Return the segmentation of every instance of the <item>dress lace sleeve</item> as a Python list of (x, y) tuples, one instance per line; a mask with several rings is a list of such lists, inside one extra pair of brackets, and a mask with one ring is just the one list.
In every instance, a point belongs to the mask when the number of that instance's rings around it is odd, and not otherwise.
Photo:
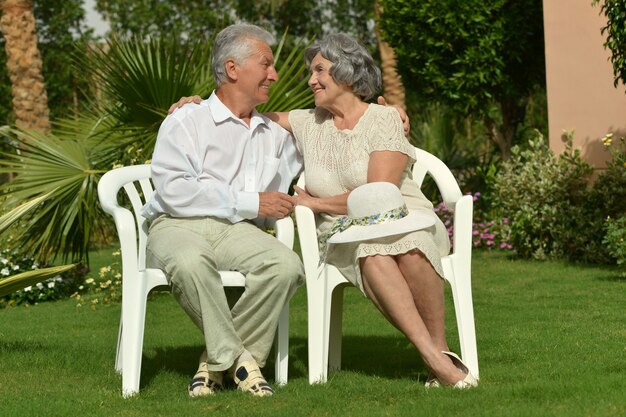
[(411, 163), (415, 161), (415, 150), (404, 135), (404, 131), (401, 118), (398, 113), (393, 107), (377, 106), (377, 110), (374, 115), (373, 125), (368, 140), (369, 148), (369, 152), (380, 151), (398, 151), (404, 153), (411, 159)]

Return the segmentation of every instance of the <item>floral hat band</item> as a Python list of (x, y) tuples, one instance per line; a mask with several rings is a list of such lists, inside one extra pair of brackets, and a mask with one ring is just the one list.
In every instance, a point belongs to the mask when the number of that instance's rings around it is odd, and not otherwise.
[(394, 209), (387, 211), (383, 213), (377, 213), (367, 216), (359, 218), (351, 219), (346, 216), (347, 219), (345, 228), (340, 231), (342, 231), (350, 225), (357, 225), (362, 226), (386, 223), (389, 221), (399, 220), (405, 217), (409, 214), (408, 208), (403, 203), (403, 205)]

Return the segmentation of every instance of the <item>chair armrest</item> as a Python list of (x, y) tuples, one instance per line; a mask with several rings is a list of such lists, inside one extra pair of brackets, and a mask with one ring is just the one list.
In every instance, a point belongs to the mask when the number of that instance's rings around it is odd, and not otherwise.
[(413, 169), (413, 176), (416, 181), (421, 186), (426, 174), (430, 174), (437, 186), (444, 202), (447, 207), (452, 209), (458, 200), (462, 197), (462, 193), (452, 173), (445, 163), (435, 156), (419, 148), (415, 148), (417, 161)]
[(473, 211), (473, 197), (470, 195), (464, 195), (453, 205), (454, 215), (454, 254), (458, 257), (469, 260), (471, 260), (472, 245)]
[(306, 275), (311, 277), (316, 276), (319, 263), (319, 248), (316, 230), (315, 216), (312, 210), (305, 206), (295, 206), (295, 213), (301, 252)]
[(125, 275), (139, 270), (138, 259), (137, 234), (135, 218), (131, 211), (118, 205), (111, 213), (114, 219), (120, 244), (120, 249), (122, 261), (122, 270)]
[(119, 205), (117, 198), (117, 194), (124, 184), (125, 179), (113, 170), (108, 172), (103, 175), (98, 184), (98, 195), (101, 206), (105, 212), (109, 214), (113, 217), (120, 244), (120, 249), (122, 260), (122, 268), (124, 275), (137, 274), (133, 271), (138, 271), (138, 265), (137, 260), (138, 256), (136, 223), (135, 218), (131, 211)]
[(281, 219), (276, 220), (275, 224), (276, 238), (288, 247), (288, 248), (293, 249), (294, 239), (294, 225), (293, 221), (291, 217), (288, 216)]

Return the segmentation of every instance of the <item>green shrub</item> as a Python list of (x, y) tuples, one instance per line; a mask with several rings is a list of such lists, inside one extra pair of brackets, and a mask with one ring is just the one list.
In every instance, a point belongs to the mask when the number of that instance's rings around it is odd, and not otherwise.
[(606, 228), (606, 234), (602, 242), (607, 248), (611, 256), (617, 260), (617, 264), (623, 268), (622, 276), (626, 278), (626, 217), (622, 217), (618, 219), (614, 219), (608, 217), (605, 224)]
[[(609, 133), (603, 139), (604, 147), (612, 155), (605, 169), (594, 183), (591, 193), (590, 203), (598, 213), (598, 217), (602, 214), (602, 219), (606, 218), (602, 226), (605, 233), (604, 239), (599, 243), (608, 253), (612, 260), (616, 260), (618, 265), (626, 267), (626, 140), (623, 136), (614, 141), (613, 134)], [(626, 276), (626, 272), (622, 272), (623, 276)]]
[(585, 207), (588, 224), (587, 228), (590, 239), (585, 256), (581, 256), (584, 260), (606, 263), (612, 263), (615, 259), (610, 250), (604, 243), (602, 238), (606, 232), (606, 218), (618, 219), (626, 215), (626, 146), (624, 136), (614, 140), (613, 134), (607, 134), (603, 139), (605, 149), (609, 152), (610, 158), (607, 162), (605, 169), (601, 171), (591, 186)]
[(526, 148), (513, 147), (511, 159), (502, 163), (500, 172), (495, 179), (492, 208), (495, 212), (493, 218), (500, 219), (494, 226), (497, 235), (509, 236), (509, 241), (518, 255), (524, 258), (539, 259), (569, 257), (580, 250), (584, 251), (586, 234), (583, 229), (586, 223), (584, 206), (587, 195), (588, 184), (593, 168), (582, 159), (579, 150), (573, 150), (571, 134), (565, 134), (566, 150), (558, 156), (548, 149), (546, 142), (541, 134), (537, 133), (535, 139), (530, 139)]
[[(564, 152), (557, 156), (550, 151), (541, 137), (529, 141), (529, 147), (523, 150), (518, 147), (514, 149), (512, 159), (502, 164), (500, 173), (494, 180), (494, 193), (492, 205), (497, 214), (493, 218), (508, 219), (508, 224), (501, 220), (493, 229), (500, 236), (510, 236), (508, 240), (520, 257), (537, 259), (556, 258), (597, 263), (611, 263), (622, 258), (624, 249), (620, 249), (619, 242), (624, 222), (620, 219), (626, 215), (626, 145), (624, 136), (614, 141), (612, 133), (607, 135), (602, 140), (611, 157), (596, 179), (591, 181), (592, 167), (581, 159), (580, 151), (572, 149), (572, 132), (566, 132), (564, 136), (566, 147)], [(607, 217), (620, 221), (606, 221)]]

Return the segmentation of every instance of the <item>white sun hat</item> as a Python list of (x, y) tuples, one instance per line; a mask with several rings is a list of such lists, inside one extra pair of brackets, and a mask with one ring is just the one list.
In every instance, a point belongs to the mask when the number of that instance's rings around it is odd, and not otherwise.
[(343, 218), (338, 233), (333, 234), (328, 240), (329, 244), (347, 243), (372, 239), (406, 233), (427, 228), (435, 224), (436, 220), (435, 214), (430, 215), (425, 213), (407, 209), (400, 191), (394, 184), (387, 182), (371, 182), (358, 187), (351, 192), (347, 201), (347, 217)]

